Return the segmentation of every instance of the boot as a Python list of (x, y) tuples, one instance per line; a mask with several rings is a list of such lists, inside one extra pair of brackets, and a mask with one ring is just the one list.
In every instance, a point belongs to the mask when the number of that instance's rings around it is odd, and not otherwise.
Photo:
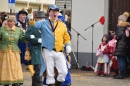
[(126, 78), (125, 77), (125, 71), (122, 71), (122, 79)]
[(61, 86), (62, 84), (62, 82), (56, 81), (56, 86)]
[(69, 86), (70, 86), (70, 84), (66, 85)]
[(47, 86), (55, 86), (55, 84), (50, 84)]
[(118, 70), (114, 71), (113, 79), (114, 78), (118, 75), (118, 71), (116, 71)]
[(33, 76), (35, 72), (33, 68), (35, 66), (31, 65), (28, 65), (28, 68), (32, 76)]
[(6, 86), (10, 86), (8, 85), (3, 85)]
[(125, 73), (121, 71), (120, 70), (118, 74), (115, 78), (114, 76), (114, 79), (124, 79), (125, 77)]
[(16, 84), (12, 84), (12, 86), (20, 86), (20, 84), (18, 83), (14, 83)]

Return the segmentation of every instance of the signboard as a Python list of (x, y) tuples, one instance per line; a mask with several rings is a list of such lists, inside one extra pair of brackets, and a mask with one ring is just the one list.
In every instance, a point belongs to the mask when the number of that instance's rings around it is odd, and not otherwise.
[(15, 4), (15, 0), (8, 0), (8, 4), (9, 3)]
[(8, 9), (15, 9), (15, 0), (8, 0)]
[(60, 10), (64, 10), (64, 6), (66, 3), (66, 10), (71, 10), (71, 0), (56, 0), (56, 5), (59, 6)]

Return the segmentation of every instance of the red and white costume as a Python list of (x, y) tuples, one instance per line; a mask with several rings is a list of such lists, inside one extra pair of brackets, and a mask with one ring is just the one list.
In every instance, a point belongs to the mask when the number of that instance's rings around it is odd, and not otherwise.
[[(110, 46), (108, 44), (103, 42), (103, 43), (99, 45), (98, 51), (96, 55), (98, 56), (98, 57), (97, 63), (95, 68), (94, 72), (98, 74), (108, 74), (108, 64), (109, 60)], [(99, 57), (98, 55), (99, 51), (102, 53), (101, 55), (100, 53)]]

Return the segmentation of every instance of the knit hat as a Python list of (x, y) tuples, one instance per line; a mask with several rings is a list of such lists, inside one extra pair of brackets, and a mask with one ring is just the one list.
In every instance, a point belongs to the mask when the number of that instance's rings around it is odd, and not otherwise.
[(110, 41), (109, 40), (109, 38), (108, 34), (104, 34), (102, 38), (102, 42), (103, 41), (103, 37), (106, 37), (106, 42)]
[(104, 34), (103, 37), (106, 37), (108, 39), (109, 36), (106, 34)]
[(128, 12), (124, 12), (123, 14), (118, 17), (118, 21), (119, 20), (126, 22), (129, 16), (129, 13)]

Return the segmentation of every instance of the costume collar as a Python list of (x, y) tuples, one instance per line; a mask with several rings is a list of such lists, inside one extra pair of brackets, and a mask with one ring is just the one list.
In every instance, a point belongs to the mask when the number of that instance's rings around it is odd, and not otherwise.
[(16, 30), (16, 26), (14, 26), (11, 28), (10, 28), (7, 26), (5, 26), (5, 28), (8, 32), (10, 30), (15, 31)]
[(22, 21), (19, 17), (19, 20), (23, 23), (25, 23), (25, 21)]

